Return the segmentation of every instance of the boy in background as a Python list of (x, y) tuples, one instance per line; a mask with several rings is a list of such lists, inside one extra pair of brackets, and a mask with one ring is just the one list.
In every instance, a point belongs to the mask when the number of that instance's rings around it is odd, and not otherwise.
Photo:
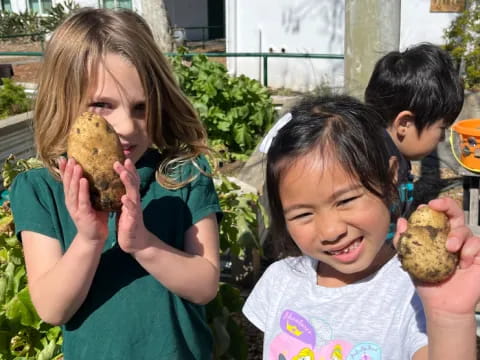
[[(377, 61), (365, 92), (365, 102), (375, 107), (383, 119), (384, 133), (391, 158), (395, 157), (398, 163), (398, 184), (400, 201), (396, 210), (397, 214), (405, 217), (409, 215), (410, 207), (413, 201), (413, 178), (410, 161), (415, 160), (420, 160), (430, 154), (445, 137), (445, 131), (455, 120), (462, 109), (464, 98), (464, 90), (462, 81), (448, 52), (437, 46), (427, 43), (422, 43), (409, 48), (402, 52), (394, 51), (388, 53)], [(389, 235), (394, 235), (394, 224)]]

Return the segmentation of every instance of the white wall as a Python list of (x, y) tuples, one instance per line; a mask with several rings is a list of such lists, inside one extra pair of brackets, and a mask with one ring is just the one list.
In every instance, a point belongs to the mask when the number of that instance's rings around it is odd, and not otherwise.
[(458, 15), (458, 13), (430, 13), (430, 0), (402, 0), (400, 49), (402, 50), (411, 45), (420, 42), (430, 42), (439, 45), (444, 44), (443, 32)]
[[(344, 54), (344, 28), (345, 0), (226, 0), (226, 40), (227, 52), (270, 52), (281, 52), (282, 47), (288, 53), (301, 53)], [(310, 90), (326, 82), (332, 86), (343, 87), (343, 60), (297, 59), (269, 58), (268, 63), (268, 85), (275, 88), (285, 87), (296, 90)], [(428, 41), (437, 44), (443, 44), (443, 31), (458, 14), (454, 13), (430, 13), (430, 0), (401, 0), (400, 50), (415, 43)], [(227, 64), (230, 74), (243, 74), (262, 81), (263, 76), (261, 58), (227, 58)]]
[[(343, 54), (344, 2), (335, 0), (309, 0), (305, 1), (281, 0), (231, 0), (226, 2), (226, 20), (227, 52), (274, 52), (299, 53)], [(289, 59), (277, 58), (268, 58), (268, 85), (274, 87), (305, 88), (312, 88), (325, 82), (332, 84), (343, 84), (343, 60), (304, 59), (294, 58)], [(260, 81), (263, 79), (262, 58), (227, 58), (228, 69), (234, 73), (243, 73)]]

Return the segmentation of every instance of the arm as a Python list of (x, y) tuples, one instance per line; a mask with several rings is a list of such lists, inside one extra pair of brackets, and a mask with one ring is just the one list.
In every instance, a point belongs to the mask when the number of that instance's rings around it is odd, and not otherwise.
[(88, 182), (82, 175), (82, 168), (72, 160), (60, 159), (59, 164), (64, 189), (66, 206), (77, 228), (77, 233), (67, 251), (63, 255), (61, 247), (57, 240), (47, 236), (28, 231), (22, 231), (22, 238), (30, 293), (36, 309), (42, 319), (49, 323), (57, 325), (67, 322), (78, 309), (85, 299), (90, 288), (108, 232), (107, 222), (108, 214), (95, 211), (90, 204)]
[[(443, 198), (430, 201), (429, 206), (436, 210), (445, 212), (449, 219), (451, 229), (448, 238), (446, 246), (448, 251), (455, 252), (460, 251), (460, 259), (459, 266), (451, 277), (442, 283), (433, 285), (421, 283), (416, 283), (417, 291), (422, 301), (427, 321), (428, 348), (422, 348), (414, 355), (413, 360), (419, 360), (434, 359), (438, 360), (458, 358), (476, 360), (476, 323), (474, 315), (474, 309), (480, 298), (480, 242), (480, 238), (472, 235), (471, 231), (464, 223), (464, 213), (453, 199)], [(398, 232), (406, 230), (406, 223), (404, 219), (398, 222)]]
[(34, 232), (22, 231), (22, 240), (28, 279), (28, 285), (32, 301), (41, 319), (50, 324), (59, 325), (66, 323), (78, 309), (84, 301), (89, 289), (104, 245), (75, 238), (67, 251), (63, 254), (58, 240)]
[[(147, 271), (172, 292), (192, 302), (200, 304), (206, 304), (216, 296), (220, 271), (218, 229), (216, 217), (212, 214), (202, 219), (188, 229), (185, 234), (185, 251), (181, 251), (167, 244), (146, 229), (144, 224), (139, 191), (139, 177), (133, 164), (128, 158), (123, 165), (117, 162), (114, 167), (125, 185), (126, 193), (121, 200), (123, 204), (118, 225), (118, 242), (123, 251), (131, 254)], [(180, 269), (180, 271), (172, 271), (172, 269)]]

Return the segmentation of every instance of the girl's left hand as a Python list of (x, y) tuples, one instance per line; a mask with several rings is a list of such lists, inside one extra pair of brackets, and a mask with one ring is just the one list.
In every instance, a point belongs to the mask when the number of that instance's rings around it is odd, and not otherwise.
[[(456, 314), (460, 315), (467, 314), (472, 314), (476, 305), (480, 299), (480, 238), (473, 235), (471, 231), (464, 221), (464, 212), (454, 200), (450, 198), (441, 198), (430, 201), (428, 205), (435, 210), (444, 212), (448, 216), (450, 224), (450, 231), (448, 235), (446, 246), (448, 251), (455, 252), (459, 251), (459, 263), (457, 268), (452, 276), (443, 282), (436, 284), (429, 284), (420, 282), (416, 282), (416, 287), (426, 311), (436, 311), (444, 313)], [(406, 219), (400, 219), (398, 223), (396, 241), (399, 235), (398, 233), (406, 230), (407, 224)]]
[(115, 162), (114, 167), (126, 189), (126, 194), (122, 196), (122, 207), (118, 222), (118, 243), (121, 249), (128, 253), (134, 253), (147, 247), (148, 231), (145, 227), (143, 219), (143, 213), (140, 194), (140, 179), (134, 164), (130, 159), (126, 159), (123, 165), (119, 162)]

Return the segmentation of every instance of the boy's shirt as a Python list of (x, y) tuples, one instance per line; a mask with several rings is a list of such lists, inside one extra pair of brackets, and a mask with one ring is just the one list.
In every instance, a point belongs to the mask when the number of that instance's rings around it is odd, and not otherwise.
[[(397, 211), (399, 216), (408, 217), (413, 203), (414, 178), (411, 172), (411, 164), (398, 149), (387, 130), (384, 130), (384, 136), (387, 147), (389, 158), (393, 156), (397, 158), (399, 167), (398, 168), (398, 184), (397, 186), (399, 194), (399, 202), (391, 209), (392, 213)], [(387, 240), (392, 240), (395, 233), (396, 221), (390, 224), (389, 232), (387, 236)]]

